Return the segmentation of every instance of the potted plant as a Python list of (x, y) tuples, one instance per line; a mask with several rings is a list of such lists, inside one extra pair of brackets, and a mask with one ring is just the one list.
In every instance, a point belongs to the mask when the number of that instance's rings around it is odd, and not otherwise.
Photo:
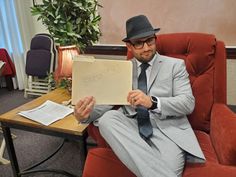
[(95, 42), (97, 42), (101, 33), (100, 34), (99, 23), (102, 17), (98, 13), (97, 8), (102, 6), (98, 2), (98, 0), (42, 0), (42, 3), (38, 4), (37, 3), (31, 8), (31, 12), (33, 16), (37, 15), (38, 16), (37, 20), (41, 20), (42, 22), (47, 28), (49, 32), (53, 37), (56, 43), (57, 43), (61, 46), (65, 46), (74, 45), (78, 46), (82, 51), (86, 46), (91, 45)]
[(38, 16), (37, 21), (41, 20), (42, 22), (47, 28), (57, 45), (59, 45), (58, 50), (58, 66), (55, 72), (55, 80), (57, 81), (62, 78), (67, 78), (71, 77), (72, 69), (72, 57), (77, 54), (83, 52), (86, 46), (91, 45), (96, 42), (97, 42), (101, 33), (99, 28), (99, 24), (101, 17), (98, 13), (98, 7), (101, 7), (97, 0), (41, 0), (43, 1), (39, 4), (34, 1), (34, 5), (31, 9), (32, 16)]

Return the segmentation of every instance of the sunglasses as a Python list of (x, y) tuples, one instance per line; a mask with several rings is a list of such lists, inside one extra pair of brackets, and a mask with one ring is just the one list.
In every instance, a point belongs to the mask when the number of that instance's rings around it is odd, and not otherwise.
[(156, 42), (156, 36), (152, 36), (154, 37), (151, 37), (143, 41), (139, 40), (141, 41), (137, 40), (139, 41), (132, 41), (134, 42), (130, 41), (130, 42), (133, 46), (135, 49), (142, 49), (145, 43), (149, 46), (154, 45)]

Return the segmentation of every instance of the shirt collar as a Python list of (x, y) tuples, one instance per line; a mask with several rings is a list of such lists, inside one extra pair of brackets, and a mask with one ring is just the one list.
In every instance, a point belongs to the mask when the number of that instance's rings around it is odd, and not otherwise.
[[(155, 54), (152, 60), (147, 63), (150, 65), (150, 69), (151, 68), (153, 64), (156, 57), (156, 54)], [(141, 67), (139, 66), (143, 63), (141, 62), (136, 59), (137, 65), (139, 67)]]

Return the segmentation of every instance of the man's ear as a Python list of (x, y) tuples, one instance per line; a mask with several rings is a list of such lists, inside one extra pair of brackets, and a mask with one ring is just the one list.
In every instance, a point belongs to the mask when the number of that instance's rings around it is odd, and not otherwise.
[(128, 51), (132, 51), (131, 48), (132, 47), (130, 43), (126, 42), (126, 46), (128, 50)]

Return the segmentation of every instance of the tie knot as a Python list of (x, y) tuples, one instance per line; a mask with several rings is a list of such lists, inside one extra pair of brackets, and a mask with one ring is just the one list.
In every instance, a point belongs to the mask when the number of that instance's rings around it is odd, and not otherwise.
[(150, 65), (147, 63), (143, 63), (139, 66), (141, 67), (141, 71), (146, 71), (146, 70)]

